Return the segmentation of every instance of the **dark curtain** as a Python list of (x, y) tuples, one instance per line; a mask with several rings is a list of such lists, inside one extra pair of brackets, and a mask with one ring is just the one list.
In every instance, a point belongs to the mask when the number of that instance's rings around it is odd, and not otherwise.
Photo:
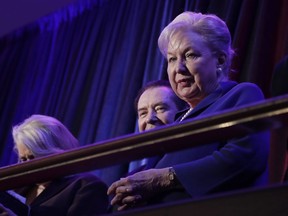
[[(136, 115), (133, 105), (138, 89), (148, 81), (167, 78), (165, 60), (161, 55), (157, 46), (157, 39), (162, 29), (176, 16), (180, 13), (187, 10), (216, 14), (226, 21), (230, 29), (233, 39), (233, 45), (237, 54), (233, 66), (234, 72), (231, 78), (240, 82), (254, 82), (260, 86), (267, 97), (269, 97), (269, 87), (274, 65), (287, 53), (288, 47), (287, 11), (288, 5), (286, 0), (270, 1), (266, 0), (158, 0), (92, 0), (88, 1), (79, 1), (34, 22), (12, 33), (0, 38), (0, 86), (1, 90), (0, 103), (1, 118), (0, 123), (1, 132), (0, 139), (1, 167), (16, 162), (16, 156), (13, 152), (13, 143), (11, 135), (12, 126), (22, 121), (29, 116), (36, 113), (54, 116), (63, 122), (79, 140), (81, 145), (85, 145), (127, 134), (135, 133)], [(109, 184), (127, 171), (127, 164), (121, 164), (95, 171), (99, 176)]]

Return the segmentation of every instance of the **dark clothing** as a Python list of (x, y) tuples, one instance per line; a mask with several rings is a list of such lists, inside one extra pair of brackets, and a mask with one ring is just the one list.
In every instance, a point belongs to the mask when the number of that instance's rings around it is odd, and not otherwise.
[(271, 85), (271, 96), (275, 97), (276, 96), (287, 94), (288, 94), (288, 87), (287, 83), (288, 77), (288, 55), (287, 55), (275, 66), (274, 71), (272, 78)]
[[(108, 205), (107, 186), (100, 180), (95, 176), (91, 174), (80, 174), (62, 178), (51, 182), (43, 192), (37, 197), (33, 201), (30, 206), (30, 216), (49, 216), (53, 215), (58, 216), (92, 216), (107, 213)], [(27, 187), (22, 189), (21, 195), (25, 197), (25, 193), (28, 193)]]
[[(215, 192), (220, 192), (248, 187), (253, 187), (268, 184), (268, 176), (267, 163), (268, 159), (270, 132), (261, 132), (255, 134), (236, 139), (228, 140), (224, 142), (217, 142), (192, 148), (166, 154), (157, 164), (154, 168), (162, 168), (172, 166), (175, 170), (177, 178), (182, 185), (184, 186), (185, 190), (179, 190), (161, 195), (161, 198), (156, 198), (157, 202), (163, 202), (174, 200), (176, 196), (180, 198), (187, 197), (196, 197)], [(262, 92), (257, 86), (251, 83), (243, 83), (239, 84), (229, 81), (220, 83), (221, 85), (217, 90), (209, 95), (198, 104), (188, 115), (186, 119), (196, 119), (216, 115), (225, 110), (238, 108), (244, 105), (250, 104), (264, 99)], [(177, 122), (180, 118), (186, 112), (182, 112)]]
[[(271, 82), (271, 87), (270, 85), (271, 91), (271, 96), (274, 97), (282, 95), (284, 95), (288, 96), (288, 87), (287, 83), (288, 77), (288, 55), (286, 55), (278, 62), (274, 68), (274, 70)], [(288, 170), (284, 170), (285, 175), (283, 180), (286, 182), (288, 182)], [(281, 145), (286, 145), (286, 153), (287, 155), (288, 147), (288, 138), (286, 142), (287, 143), (285, 143)], [(276, 144), (278, 145), (272, 145), (275, 149), (275, 146), (279, 146), (279, 143)], [(278, 161), (286, 164), (287, 158), (286, 161)], [(282, 181), (282, 179), (279, 179), (279, 181)], [(276, 158), (278, 156), (275, 156), (275, 160)], [(286, 136), (285, 134), (282, 136)], [(273, 170), (270, 171), (273, 172)]]

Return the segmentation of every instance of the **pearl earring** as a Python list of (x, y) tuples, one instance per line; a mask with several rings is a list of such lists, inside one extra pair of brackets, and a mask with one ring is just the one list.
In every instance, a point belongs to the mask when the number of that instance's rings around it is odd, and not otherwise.
[(222, 71), (223, 71), (221, 67), (217, 67), (216, 71), (217, 77), (220, 77), (222, 75)]

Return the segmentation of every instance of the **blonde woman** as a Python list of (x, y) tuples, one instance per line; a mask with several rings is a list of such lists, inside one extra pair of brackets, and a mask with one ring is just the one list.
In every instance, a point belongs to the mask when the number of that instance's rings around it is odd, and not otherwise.
[[(16, 191), (26, 198), (26, 204), (30, 206), (30, 215), (40, 216), (51, 215), (64, 216), (94, 215), (106, 213), (108, 206), (108, 197), (106, 194), (107, 187), (102, 181), (92, 174), (84, 173), (86, 174), (71, 175), (48, 182), (31, 185)], [(77, 140), (63, 124), (55, 118), (43, 115), (32, 115), (23, 122), (13, 127), (12, 133), (16, 152), (17, 152), (20, 163), (56, 153), (64, 152), (64, 151), (78, 147), (79, 145)]]

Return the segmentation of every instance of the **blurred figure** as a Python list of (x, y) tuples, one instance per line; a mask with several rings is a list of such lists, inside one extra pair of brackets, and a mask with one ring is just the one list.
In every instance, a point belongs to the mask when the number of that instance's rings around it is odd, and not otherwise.
[(286, 55), (278, 62), (274, 69), (274, 72), (272, 77), (271, 86), (271, 96), (273, 97), (288, 94), (288, 87), (287, 83), (288, 77), (288, 55)]
[[(92, 174), (85, 173), (85, 174), (72, 175), (60, 178), (47, 182), (42, 182), (15, 190), (26, 199), (26, 204), (30, 206), (30, 215), (40, 216), (53, 215), (62, 216), (96, 215), (106, 213), (109, 205), (108, 197), (106, 194), (107, 187), (102, 181)], [(12, 133), (15, 145), (15, 149), (18, 155), (20, 163), (53, 154), (60, 153), (80, 146), (77, 140), (63, 124), (56, 119), (48, 116), (40, 115), (33, 115), (22, 123), (13, 127)]]
[[(269, 171), (270, 183), (279, 183), (288, 180), (288, 175), (287, 171), (288, 163), (288, 127), (286, 126), (278, 129), (273, 130), (271, 136), (271, 151), (269, 159)], [(288, 94), (288, 54), (279, 61), (275, 67), (271, 82), (271, 96), (274, 97), (283, 95)]]

